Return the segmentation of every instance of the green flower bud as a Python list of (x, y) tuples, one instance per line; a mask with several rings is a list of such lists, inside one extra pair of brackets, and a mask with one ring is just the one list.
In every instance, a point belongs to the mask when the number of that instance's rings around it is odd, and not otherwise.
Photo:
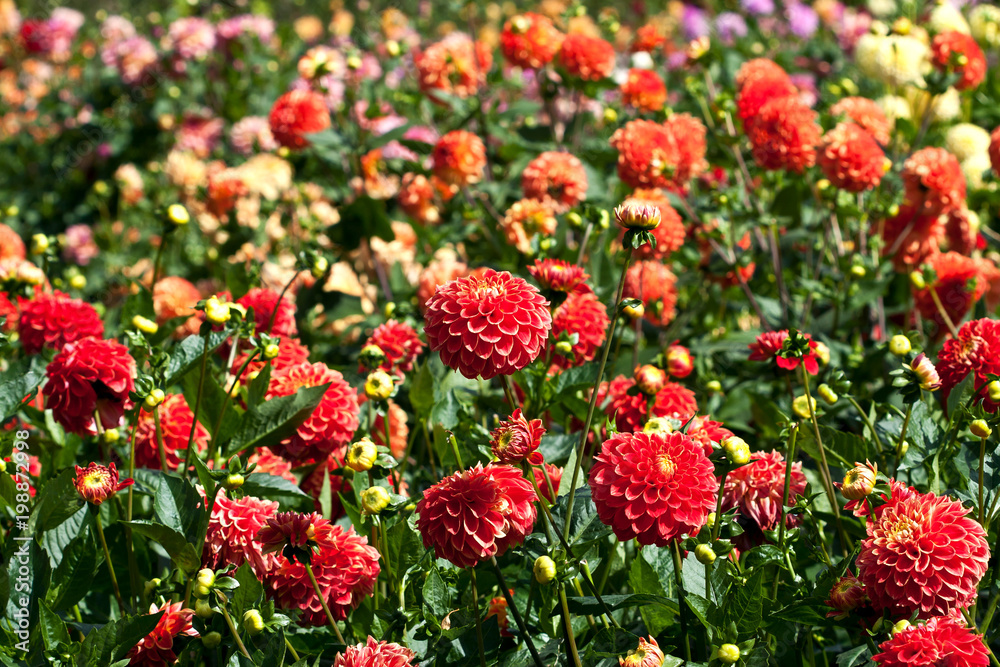
[(552, 581), (557, 576), (557, 568), (555, 563), (548, 555), (544, 555), (537, 558), (533, 567), (533, 573), (537, 582), (543, 585)]

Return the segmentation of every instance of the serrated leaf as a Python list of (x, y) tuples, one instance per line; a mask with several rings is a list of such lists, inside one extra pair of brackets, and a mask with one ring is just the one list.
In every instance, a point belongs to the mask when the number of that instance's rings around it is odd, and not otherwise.
[(160, 523), (138, 520), (129, 522), (121, 521), (123, 525), (131, 526), (133, 532), (142, 535), (159, 543), (164, 549), (178, 568), (190, 574), (199, 570), (201, 561), (200, 556), (184, 534), (174, 529)]
[(205, 501), (188, 479), (156, 470), (137, 470), (135, 476), (137, 481), (154, 496), (154, 514), (158, 522), (183, 535), (191, 542), (196, 542), (199, 537), (197, 531), (204, 511)]
[(98, 571), (102, 558), (98, 552), (96, 543), (89, 529), (85, 529), (66, 546), (61, 555), (61, 560), (53, 572), (51, 586), (47, 593), (46, 600), (53, 610), (68, 609), (81, 600), (89, 591), (93, 584), (93, 578)]
[(232, 597), (233, 613), (241, 619), (244, 612), (255, 607), (263, 594), (263, 588), (253, 571), (248, 563), (244, 563), (236, 572), (234, 576), (239, 585)]
[(246, 412), (241, 424), (228, 446), (226, 455), (229, 456), (243, 450), (275, 445), (291, 435), (311, 415), (322, 399), (330, 383), (314, 387), (303, 387), (294, 394), (272, 399), (263, 403), (257, 409)]
[(120, 659), (145, 636), (151, 632), (164, 612), (160, 611), (154, 614), (126, 617), (92, 630), (83, 641), (80, 652), (77, 656), (77, 666), (82, 667), (92, 667), (96, 665), (108, 665)]
[(283, 477), (267, 473), (255, 473), (246, 476), (242, 491), (247, 495), (279, 502), (283, 510), (294, 509), (310, 512), (314, 510), (314, 499), (303, 491), (300, 487)]
[(46, 376), (45, 370), (46, 365), (42, 357), (36, 355), (28, 359), (22, 359), (13, 364), (0, 374), (0, 418), (0, 423), (5, 422), (17, 412), (25, 399), (39, 386)]
[(44, 602), (39, 602), (39, 626), (41, 630), (43, 643), (47, 651), (54, 651), (60, 643), (67, 644), (70, 642), (70, 637), (65, 624), (61, 618), (47, 606)]
[(36, 534), (55, 528), (75, 514), (81, 507), (81, 499), (74, 485), (75, 471), (71, 468), (62, 471), (58, 476), (43, 486), (36, 499), (36, 503), (29, 520), (29, 532)]
[[(182, 340), (170, 350), (170, 356), (165, 373), (164, 386), (170, 387), (179, 381), (187, 372), (200, 365), (205, 349), (205, 338), (199, 335), (192, 335)], [(219, 332), (211, 332), (208, 336), (208, 344), (207, 353), (210, 355), (215, 351), (228, 339), (232, 331), (227, 329)]]

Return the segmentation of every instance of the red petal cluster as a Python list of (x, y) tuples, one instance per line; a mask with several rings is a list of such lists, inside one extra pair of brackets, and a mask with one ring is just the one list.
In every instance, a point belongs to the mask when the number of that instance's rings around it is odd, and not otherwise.
[(89, 304), (57, 291), (53, 293), (39, 293), (32, 299), (23, 303), (18, 323), (19, 336), (25, 352), (31, 355), (39, 353), (43, 349), (63, 350), (66, 344), (86, 338), (102, 338), (104, 331), (103, 321), (94, 308)]
[[(936, 68), (942, 71), (952, 71), (960, 75), (959, 81), (955, 83), (955, 88), (959, 90), (967, 90), (975, 88), (985, 79), (987, 68), (987, 62), (982, 50), (972, 36), (953, 30), (948, 30), (937, 34), (931, 43), (931, 60)], [(964, 58), (964, 64), (955, 63), (955, 58)]]
[[(160, 428), (166, 462), (168, 470), (176, 470), (182, 460), (187, 448), (194, 416), (182, 394), (168, 394), (160, 405), (156, 408), (160, 418)], [(142, 410), (139, 415), (135, 433), (135, 457), (137, 467), (153, 469), (162, 469), (158, 451), (158, 441), (153, 413)], [(198, 423), (195, 428), (194, 441), (197, 450), (203, 450), (207, 445), (210, 433), (202, 424)]]
[(344, 653), (338, 653), (334, 660), (333, 667), (413, 667), (414, 652), (396, 643), (376, 640), (368, 635), (366, 643), (347, 647)]
[(463, 186), (477, 183), (482, 179), (486, 165), (486, 153), (485, 144), (476, 134), (463, 130), (454, 130), (441, 137), (432, 150), (431, 158), (434, 174), (445, 183), (452, 186)]
[[(988, 374), (1000, 375), (1000, 321), (983, 318), (966, 322), (959, 328), (957, 337), (946, 340), (939, 354), (936, 366), (942, 382), (941, 387), (945, 400), (952, 389), (958, 384), (971, 372), (975, 375), (975, 386), (980, 387), (986, 384)], [(987, 407), (995, 409), (996, 405), (987, 398), (985, 388), (981, 393)]]
[(667, 98), (666, 86), (661, 77), (651, 70), (646, 69), (632, 68), (628, 73), (626, 80), (620, 86), (623, 103), (634, 107), (640, 111), (653, 112), (661, 110), (665, 106)]
[(713, 466), (698, 443), (682, 433), (676, 432), (668, 434), (619, 433), (604, 442), (588, 476), (593, 498), (601, 521), (612, 528), (619, 540), (637, 539), (640, 544), (663, 546), (686, 535), (696, 534), (704, 524), (709, 513), (715, 509), (718, 487)]
[(537, 451), (545, 430), (540, 419), (528, 420), (518, 407), (511, 415), (509, 419), (501, 422), (491, 434), (490, 444), (494, 455), (501, 463), (516, 464), (526, 460), (533, 465), (540, 465), (543, 461), (541, 453)]
[(844, 97), (831, 106), (829, 112), (832, 117), (837, 117), (842, 115), (869, 133), (880, 145), (884, 146), (888, 144), (893, 126), (878, 103), (874, 100), (863, 97)]
[(819, 369), (818, 358), (814, 351), (817, 346), (809, 334), (803, 333), (801, 334), (809, 340), (810, 352), (802, 357), (783, 357), (778, 355), (789, 335), (788, 330), (762, 332), (758, 337), (755, 342), (749, 346), (750, 352), (748, 359), (752, 361), (766, 361), (773, 359), (779, 368), (786, 370), (795, 370), (802, 362), (809, 374), (816, 375)]
[[(572, 346), (573, 360), (556, 352), (552, 357), (552, 363), (561, 368), (579, 366), (594, 359), (605, 339), (607, 329), (610, 319), (607, 313), (607, 309), (590, 287), (583, 284), (577, 286), (555, 310), (553, 316), (552, 330), (553, 338), (557, 341), (564, 333), (570, 336), (577, 335), (577, 343)], [(555, 351), (554, 342), (550, 347)]]
[(904, 163), (902, 174), (904, 185), (906, 203), (915, 207), (921, 214), (936, 216), (962, 206), (966, 198), (966, 182), (957, 158), (942, 148), (926, 147), (915, 152)]
[(598, 81), (611, 75), (615, 64), (615, 56), (614, 47), (608, 42), (600, 38), (580, 33), (569, 33), (563, 40), (559, 54), (559, 64), (570, 76), (588, 81)]
[[(752, 454), (752, 462), (731, 471), (726, 478), (723, 494), (723, 511), (737, 507), (738, 514), (751, 520), (762, 531), (774, 530), (779, 526), (786, 470), (786, 463), (781, 453), (776, 451), (768, 452), (759, 451)], [(789, 504), (793, 504), (796, 497), (802, 495), (806, 487), (806, 479), (801, 470), (801, 462), (794, 462), (792, 466)]]
[(647, 402), (645, 397), (638, 393), (629, 394), (635, 383), (635, 379), (618, 376), (606, 385), (601, 387), (598, 397), (599, 404), (606, 396), (610, 399), (604, 410), (606, 415), (615, 420), (616, 427), (619, 432), (628, 432), (641, 431), (648, 418), (657, 417), (670, 417), (685, 422), (696, 414), (698, 408), (694, 393), (682, 385), (667, 380), (664, 386), (655, 396), (651, 414), (647, 415)]
[(571, 264), (567, 261), (550, 258), (536, 259), (534, 264), (527, 267), (529, 273), (539, 284), (542, 290), (549, 290), (557, 292), (571, 292), (590, 277), (584, 272), (583, 268), (578, 265)]
[(611, 145), (618, 153), (618, 173), (622, 181), (634, 188), (647, 187), (659, 187), (682, 188), (690, 179), (699, 175), (707, 169), (705, 158), (706, 142), (704, 125), (689, 114), (673, 114), (665, 123), (661, 124), (646, 120), (632, 120), (613, 134), (610, 141)]
[(263, 288), (255, 288), (250, 290), (236, 302), (248, 310), (253, 309), (255, 326), (257, 333), (268, 333), (275, 336), (286, 337), (295, 337), (298, 332), (295, 319), (296, 309), (295, 303), (271, 289)]
[(875, 188), (879, 183), (886, 170), (887, 160), (884, 153), (872, 135), (854, 123), (845, 122), (839, 124), (823, 136), (817, 148), (817, 161), (824, 174), (834, 186), (852, 192), (860, 192)]
[(524, 197), (543, 201), (558, 213), (563, 213), (583, 201), (588, 189), (588, 182), (583, 164), (577, 157), (569, 153), (560, 151), (545, 151), (528, 163), (521, 175), (521, 185)]
[(161, 606), (151, 605), (149, 610), (150, 616), (159, 612), (164, 612), (157, 622), (156, 627), (125, 655), (130, 661), (128, 666), (155, 667), (164, 667), (175, 664), (177, 656), (173, 648), (174, 639), (180, 635), (195, 636), (199, 634), (192, 626), (193, 610), (183, 608), (183, 602), (165, 603)]
[(96, 411), (104, 428), (115, 428), (119, 426), (126, 410), (133, 406), (128, 394), (133, 391), (136, 365), (127, 347), (112, 340), (86, 338), (66, 345), (47, 367), (47, 381), (42, 390), (45, 400), (45, 407), (53, 410), (54, 418), (68, 431), (78, 434), (96, 433), (94, 417)]
[(279, 144), (293, 150), (304, 148), (310, 144), (305, 135), (322, 131), (330, 127), (330, 116), (322, 95), (310, 90), (293, 90), (276, 99), (269, 116), (269, 123), (272, 135)]
[(758, 113), (745, 123), (746, 132), (751, 144), (755, 161), (764, 169), (773, 170), (783, 169), (798, 173), (813, 165), (816, 159), (816, 147), (821, 137), (821, 130), (816, 121), (818, 115), (794, 96), (773, 97), (762, 105)]
[(180, 277), (168, 276), (158, 280), (153, 289), (153, 301), (157, 324), (162, 325), (172, 319), (180, 317), (188, 317), (188, 321), (180, 325), (174, 335), (178, 338), (198, 333), (201, 321), (196, 315), (194, 307), (201, 298), (201, 294), (197, 287), (186, 279)]
[(309, 418), (300, 425), (296, 433), (274, 448), (275, 453), (294, 462), (323, 456), (342, 449), (350, 442), (359, 424), (359, 408), (356, 391), (346, 382), (340, 372), (329, 368), (323, 363), (304, 363), (273, 372), (265, 399), (292, 395), (302, 387), (314, 387), (330, 383), (321, 401)]
[(906, 204), (901, 206), (897, 215), (882, 222), (882, 233), (884, 241), (883, 255), (892, 257), (895, 266), (899, 271), (911, 270), (925, 261), (928, 257), (939, 252), (939, 246), (945, 235), (945, 229), (938, 215), (921, 213), (916, 205)]
[(654, 260), (643, 260), (633, 264), (627, 271), (624, 286), (624, 298), (638, 298), (644, 305), (646, 320), (657, 326), (665, 326), (672, 321), (676, 313), (675, 308), (677, 300), (676, 277), (665, 264)]
[(738, 71), (735, 78), (738, 92), (736, 102), (739, 116), (745, 123), (757, 115), (764, 103), (773, 98), (795, 96), (798, 92), (784, 69), (771, 60), (764, 58), (757, 58), (745, 62)]
[(278, 564), (278, 556), (274, 554), (265, 555), (257, 534), (277, 512), (279, 503), (248, 496), (236, 499), (231, 499), (220, 493), (215, 499), (206, 536), (202, 557), (203, 566), (218, 570), (227, 565), (239, 566), (248, 562), (256, 575), (261, 578)]
[(433, 547), (437, 557), (446, 559), (458, 567), (471, 567), (493, 556), (501, 555), (510, 547), (521, 543), (532, 530), (536, 518), (535, 495), (532, 484), (524, 478), (520, 469), (506, 465), (489, 465), (484, 468), (478, 463), (474, 468), (449, 476), (426, 491), (417, 508), (418, 517), (417, 525), (426, 548)]
[(881, 652), (872, 658), (882, 667), (924, 667), (930, 665), (945, 667), (984, 667), (990, 664), (989, 655), (983, 643), (983, 639), (957, 618), (945, 616), (934, 618), (923, 624), (908, 627), (880, 645)]
[(857, 558), (858, 578), (863, 582), (876, 610), (888, 609), (895, 616), (908, 617), (915, 612), (921, 619), (947, 615), (956, 610), (968, 607), (976, 597), (978, 583), (988, 568), (990, 553), (982, 525), (967, 516), (970, 511), (959, 502), (943, 496), (915, 493), (904, 497), (894, 497), (881, 507), (876, 517), (868, 521), (866, 539)]
[(983, 278), (981, 265), (974, 259), (955, 252), (948, 252), (932, 255), (928, 258), (927, 263), (935, 272), (936, 280), (933, 286), (914, 292), (915, 305), (922, 316), (935, 322), (941, 332), (945, 331), (945, 323), (931, 295), (931, 288), (936, 292), (943, 308), (953, 323), (960, 322), (972, 305), (982, 297), (989, 288), (989, 282)]
[(316, 513), (304, 514), (293, 512), (282, 512), (268, 518), (264, 527), (259, 530), (256, 536), (261, 545), (263, 554), (281, 552), (286, 549), (308, 551), (315, 549), (330, 548), (335, 545), (331, 536), (333, 525)]
[(485, 269), (480, 276), (470, 276), (453, 280), (439, 287), (426, 304), (425, 334), (431, 349), (439, 352), (445, 365), (462, 373), (464, 377), (490, 379), (498, 375), (509, 375), (533, 362), (544, 348), (551, 326), (551, 319), (547, 302), (535, 287), (509, 273)]
[(399, 377), (413, 369), (413, 363), (422, 351), (424, 346), (417, 333), (410, 325), (394, 320), (389, 320), (383, 324), (379, 325), (365, 343), (363, 347), (370, 345), (376, 345), (385, 355), (386, 359), (380, 368), (385, 371), (394, 373)]
[(530, 12), (526, 12), (510, 18), (505, 24), (499, 38), (502, 54), (512, 65), (528, 69), (538, 69), (551, 62), (561, 47), (564, 36), (546, 16)]
[(92, 462), (87, 468), (75, 467), (76, 475), (74, 479), (74, 485), (78, 493), (87, 502), (98, 506), (113, 496), (120, 490), (133, 484), (135, 480), (129, 479), (119, 481), (120, 477), (114, 461), (108, 467)]
[(429, 93), (433, 100), (433, 92), (440, 91), (465, 98), (476, 94), (485, 83), (486, 75), (492, 65), (492, 50), (482, 42), (475, 41), (466, 34), (455, 31), (415, 55), (413, 60), (417, 71), (421, 89)]

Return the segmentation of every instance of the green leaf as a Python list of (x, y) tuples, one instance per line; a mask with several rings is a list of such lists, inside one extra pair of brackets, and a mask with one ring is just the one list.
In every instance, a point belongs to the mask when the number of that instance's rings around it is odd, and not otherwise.
[(322, 399), (330, 383), (314, 387), (304, 387), (292, 395), (275, 398), (246, 413), (238, 430), (229, 444), (227, 451), (227, 456), (243, 450), (276, 445), (294, 433), (299, 426), (311, 415)]
[(435, 566), (429, 573), (422, 589), (424, 605), (429, 613), (428, 619), (433, 619), (437, 624), (439, 619), (444, 618), (452, 608), (450, 590)]
[[(602, 596), (605, 603), (612, 612), (620, 609), (646, 605), (657, 605), (668, 609), (677, 615), (678, 609), (677, 602), (664, 596), (647, 594), (630, 594), (626, 595), (606, 595)], [(587, 615), (597, 615), (602, 613), (603, 609), (596, 597), (589, 596), (571, 597), (567, 598), (568, 607), (572, 613)]]
[(295, 484), (282, 477), (267, 473), (253, 473), (246, 477), (242, 490), (245, 494), (259, 498), (277, 501), (283, 510), (295, 509), (310, 512), (314, 510), (314, 499)]
[(235, 578), (240, 585), (233, 594), (232, 602), (233, 612), (237, 618), (242, 618), (243, 612), (256, 607), (263, 594), (263, 588), (253, 571), (248, 563), (244, 563), (235, 573)]
[[(853, 468), (855, 462), (863, 462), (870, 459), (877, 460), (877, 453), (867, 440), (855, 434), (839, 431), (820, 424), (819, 429), (825, 450), (832, 466), (839, 464), (848, 469)], [(819, 448), (812, 428), (800, 428), (799, 442), (803, 450), (816, 460), (821, 461)]]
[(422, 419), (429, 414), (434, 405), (434, 378), (431, 372), (430, 363), (424, 362), (414, 376), (409, 391), (409, 398), (412, 405), (417, 416)]
[(867, 646), (860, 646), (848, 651), (844, 652), (837, 657), (837, 667), (860, 667), (869, 664), (872, 655)]
[[(240, 424), (240, 416), (232, 400), (228, 399), (224, 390), (212, 377), (206, 378), (201, 389), (201, 401), (198, 403), (198, 395), (200, 379), (198, 374), (186, 374), (181, 380), (182, 390), (187, 405), (193, 412), (196, 404), (198, 406), (197, 415), (198, 420), (208, 433), (212, 435), (218, 423), (218, 433), (216, 437), (216, 446), (222, 449), (236, 431)], [(219, 414), (223, 415), (220, 422)]]
[(741, 637), (754, 634), (757, 630), (763, 618), (764, 599), (763, 584), (766, 568), (759, 568), (751, 574), (748, 580), (742, 585), (736, 584), (730, 588), (722, 603), (718, 613), (714, 615), (714, 626), (725, 627), (733, 623)]
[(956, 416), (958, 407), (963, 406), (973, 397), (976, 387), (976, 373), (969, 372), (961, 382), (954, 386), (949, 394), (947, 404), (947, 413), (952, 420)]
[(70, 644), (70, 637), (65, 624), (61, 618), (47, 606), (44, 602), (39, 602), (39, 624), (41, 631), (43, 643), (47, 651), (55, 651), (59, 644)]
[(81, 506), (81, 498), (74, 485), (75, 476), (75, 470), (69, 468), (64, 470), (55, 478), (43, 486), (36, 499), (36, 504), (29, 520), (29, 532), (36, 534), (55, 528), (78, 512)]
[[(645, 549), (633, 559), (629, 574), (628, 581), (630, 588), (634, 593), (642, 595), (652, 595), (666, 598), (666, 590), (661, 577), (646, 557)], [(653, 605), (645, 605), (639, 610), (643, 620), (652, 635), (657, 635), (673, 624), (676, 614), (671, 609)]]
[(46, 365), (42, 357), (37, 355), (27, 359), (22, 359), (10, 366), (0, 374), (0, 422), (5, 422), (17, 413), (25, 398), (37, 389), (46, 376)]
[(404, 520), (398, 522), (387, 529), (387, 558), (391, 564), (394, 572), (405, 572), (425, 555), (425, 550), (420, 535), (415, 526), (415, 515), (411, 515)]
[(152, 539), (161, 545), (178, 568), (189, 574), (197, 571), (200, 567), (201, 559), (194, 546), (190, 543), (184, 534), (165, 525), (154, 522), (135, 520), (130, 522), (122, 521), (121, 523), (132, 527), (133, 532)]
[[(570, 523), (570, 537), (569, 541), (572, 546), (589, 544), (611, 534), (611, 529), (602, 523), (597, 514), (596, 507), (591, 497), (591, 491), (589, 486), (583, 486), (576, 490)], [(569, 495), (558, 497), (558, 503), (553, 508), (553, 518), (557, 526), (561, 528), (564, 524)]]
[(156, 470), (136, 470), (136, 480), (154, 496), (154, 514), (159, 523), (185, 536), (189, 542), (195, 543), (201, 537), (197, 532), (202, 516), (205, 512), (205, 502), (192, 483), (186, 478)]
[[(205, 337), (199, 336), (188, 336), (170, 350), (170, 356), (165, 373), (164, 386), (169, 387), (177, 383), (187, 372), (200, 365), (202, 357), (205, 352)], [(207, 354), (211, 355), (216, 350), (228, 339), (232, 331), (227, 329), (222, 331), (212, 332), (208, 335), (208, 345)]]
[(151, 615), (133, 616), (123, 618), (92, 630), (86, 637), (77, 656), (77, 666), (82, 667), (91, 667), (95, 665), (108, 665), (120, 659), (145, 636), (154, 629), (163, 611)]
[(89, 528), (83, 528), (79, 535), (69, 542), (63, 551), (61, 560), (53, 572), (51, 586), (45, 599), (53, 610), (65, 610), (79, 602), (90, 590), (102, 559), (93, 536)]

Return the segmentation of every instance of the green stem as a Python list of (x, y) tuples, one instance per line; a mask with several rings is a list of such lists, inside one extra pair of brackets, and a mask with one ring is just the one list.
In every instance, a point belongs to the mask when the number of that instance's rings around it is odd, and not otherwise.
[(287, 648), (290, 652), (294, 661), (298, 662), (300, 658), (296, 651), (289, 641), (286, 635), (284, 638), (284, 641)]
[(120, 591), (105, 536), (99, 511), (95, 515), (95, 523), (105, 558), (109, 575), (117, 602), (122, 613), (124, 614), (126, 609)]
[(985, 528), (987, 528), (985, 511), (984, 492), (984, 471), (987, 437), (982, 437), (981, 442), (979, 461), (978, 480), (979, 522)]
[(249, 659), (252, 659), (240, 637), (237, 629), (227, 609), (227, 603), (228, 601), (220, 591), (216, 591), (219, 601), (219, 606), (228, 627), (238, 647), (243, 655)]
[(161, 470), (165, 473), (169, 472), (167, 462), (161, 423), (159, 412), (159, 406), (156, 406), (153, 411), (157, 449), (159, 461), (161, 466)]
[(478, 601), (478, 590), (476, 576), (474, 567), (469, 569), (471, 580), (471, 589), (473, 602), (478, 649), (481, 667), (487, 667), (485, 655), (485, 649), (482, 626)]
[(599, 388), (605, 369), (618, 318), (618, 306), (623, 296), (625, 277), (634, 251), (629, 246), (626, 250), (625, 262), (620, 277), (614, 300), (611, 306), (611, 320), (608, 333), (604, 345), (597, 375), (591, 394), (587, 415), (581, 435), (581, 440), (578, 446), (576, 459), (572, 476), (567, 506), (568, 508), (563, 528), (563, 537), (568, 539), (576, 488), (595, 410)]
[[(798, 424), (792, 424), (786, 452), (785, 475), (778, 532), (778, 546), (785, 554), (790, 563), (784, 544), (786, 525), (786, 514), (785, 509), (790, 500), (791, 472), (795, 454), (795, 450), (797, 442)], [(772, 589), (772, 599), (776, 600), (781, 573), (780, 566), (776, 571)]]
[(680, 632), (682, 637), (684, 656), (687, 662), (691, 662), (691, 650), (688, 635), (685, 593), (683, 584), (682, 569), (682, 562), (680, 554), (680, 549), (677, 540), (673, 540), (671, 550), (673, 558), (675, 579), (676, 581), (678, 597), (678, 606), (680, 625)]
[(312, 568), (310, 563), (305, 562), (304, 565), (315, 592), (319, 600), (327, 618), (330, 626), (333, 630), (340, 644), (346, 645), (346, 642), (338, 627), (337, 623), (333, 617), (325, 598), (320, 589)]
[(879, 447), (880, 452), (882, 448), (882, 443), (873, 424), (870, 420), (867, 414), (863, 411), (861, 407), (854, 397), (850, 396), (846, 396), (847, 399), (851, 404), (857, 410), (863, 421), (871, 432), (872, 435)]
[[(240, 381), (250, 363), (255, 359), (259, 352), (255, 350), (247, 359), (239, 370), (238, 374), (234, 377), (225, 393), (222, 406), (212, 431), (208, 446), (208, 451), (207, 458), (212, 461), (216, 453), (217, 437), (222, 425), (223, 418), (230, 402), (234, 388)], [(266, 360), (264, 364), (269, 364), (271, 360)], [(233, 349), (237, 348), (235, 340)]]
[(507, 401), (510, 406), (511, 411), (516, 410), (519, 406), (516, 400), (515, 395), (510, 385), (510, 381), (507, 376), (501, 375), (500, 380)]
[(895, 473), (898, 474), (898, 470), (901, 463), (902, 455), (902, 446), (905, 440), (905, 436), (907, 432), (910, 421), (913, 403), (909, 403), (907, 407), (901, 431), (896, 443), (895, 450)]
[(508, 608), (512, 613), (516, 623), (526, 643), (536, 667), (543, 667), (543, 663), (534, 645), (530, 634), (510, 592), (506, 583), (505, 578), (496, 560), (495, 555), (491, 559), (491, 563), (497, 576), (502, 592), (506, 600)]
[(192, 468), (193, 456), (193, 443), (194, 437), (199, 420), (198, 417), (203, 393), (206, 374), (209, 349), (210, 328), (204, 335), (204, 343), (200, 371), (200, 375), (195, 404), (193, 407), (193, 418), (186, 449), (185, 458), (185, 474), (189, 474)]
[(459, 471), (464, 470), (464, 465), (460, 455), (456, 437), (453, 435), (449, 435), (449, 442), (452, 448), (457, 464)]
[(582, 667), (576, 644), (575, 635), (572, 628), (572, 621), (569, 611), (567, 599), (564, 586), (560, 585), (559, 591), (559, 595), (567, 642), (570, 654), (574, 667)]

